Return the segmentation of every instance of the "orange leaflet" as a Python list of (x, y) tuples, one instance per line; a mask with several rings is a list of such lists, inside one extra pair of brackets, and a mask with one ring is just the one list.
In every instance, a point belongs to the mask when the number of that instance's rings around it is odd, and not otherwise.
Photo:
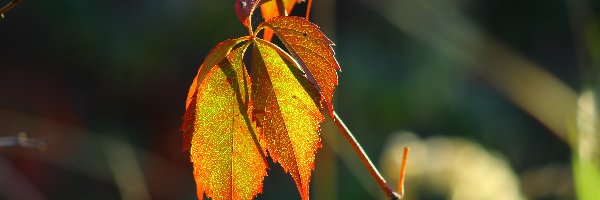
[[(210, 50), (204, 61), (200, 67), (189, 89), (188, 95), (186, 101), (186, 115), (190, 108), (190, 104), (193, 99), (196, 92), (198, 88), (198, 82), (202, 82), (205, 76), (215, 65), (223, 60), (229, 53), (234, 46), (245, 40), (245, 37), (234, 39), (229, 39), (218, 44), (214, 48)], [(193, 131), (186, 131), (185, 122), (184, 118), (184, 124), (181, 129), (183, 133), (183, 149), (189, 149)]]
[(262, 140), (255, 133), (255, 127), (250, 120), (253, 114), (247, 111), (252, 110), (252, 105), (249, 101), (250, 81), (242, 61), (243, 54), (248, 44), (232, 51), (216, 65), (204, 65), (216, 59), (212, 57), (207, 58), (201, 68), (206, 66), (208, 70), (203, 79), (197, 79), (197, 88), (192, 94), (184, 117), (183, 130), (192, 134), (190, 153), (194, 168), (194, 175), (197, 186), (198, 199), (202, 199), (204, 193), (212, 199), (251, 199), (262, 191), (262, 182), (266, 172), (266, 166), (264, 150), (260, 144)]
[[(278, 0), (269, 0), (271, 1), (267, 1), (260, 6), (262, 16), (265, 21), (281, 15), (280, 14), (276, 2)], [(289, 14), (292, 10), (295, 4), (301, 2), (301, 0), (283, 0), (284, 5), (286, 10), (286, 13)], [(269, 42), (272, 38), (273, 34), (273, 30), (265, 30), (263, 34), (263, 38)]]
[(309, 185), (311, 173), (314, 166), (314, 159), (317, 150), (320, 146), (319, 125), (324, 119), (318, 106), (319, 96), (313, 87), (302, 74), (300, 70), (294, 66), (292, 58), (270, 42), (256, 38), (253, 41), (255, 46), (253, 50), (252, 69), (252, 99), (254, 107), (253, 113), (257, 126), (260, 130), (258, 134), (266, 140), (266, 147), (274, 161), (280, 163), (285, 171), (291, 174), (303, 199), (309, 199)]
[(333, 110), (333, 106), (332, 101), (334, 90), (338, 82), (338, 76), (336, 72), (340, 70), (340, 66), (334, 56), (334, 52), (332, 48), (333, 42), (326, 37), (319, 29), (316, 25), (299, 17), (289, 16), (280, 16), (265, 22), (259, 26), (259, 28), (266, 27), (272, 29), (285, 45), (294, 57), (300, 60), (308, 70), (316, 82), (323, 96), (323, 100), (327, 102), (328, 106), (328, 111), (332, 116)]
[(247, 40), (245, 36), (237, 39), (229, 39), (221, 42), (211, 49), (207, 55), (205, 60), (201, 65), (199, 70), (195, 77), (189, 90), (186, 102), (186, 108), (188, 107), (191, 100), (192, 95), (196, 92), (198, 86), (197, 83), (198, 81), (202, 81), (207, 72), (214, 66), (218, 63), (222, 61), (230, 52), (233, 47), (243, 41)]

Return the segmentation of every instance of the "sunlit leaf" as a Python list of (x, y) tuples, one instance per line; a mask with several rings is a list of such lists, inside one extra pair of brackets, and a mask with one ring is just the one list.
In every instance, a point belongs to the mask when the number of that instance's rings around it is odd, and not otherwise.
[[(299, 17), (275, 16), (260, 25), (257, 30), (273, 30), (286, 46), (292, 56), (271, 42), (257, 38), (253, 35), (225, 41), (213, 48), (200, 68), (189, 90), (182, 128), (186, 142), (186, 146), (191, 144), (190, 151), (199, 199), (205, 195), (214, 199), (251, 199), (262, 191), (262, 182), (266, 172), (266, 152), (290, 174), (296, 184), (302, 199), (309, 199), (309, 185), (316, 152), (321, 145), (319, 133), (320, 125), (324, 118), (321, 112), (323, 105), (329, 105), (328, 110), (333, 113), (332, 99), (334, 88), (337, 84), (337, 72), (340, 68), (335, 59), (331, 41), (321, 33), (317, 26)], [(246, 26), (250, 26), (250, 14), (261, 1), (236, 0), (236, 12)], [(244, 52), (251, 42), (253, 46), (251, 66), (246, 68), (243, 61)], [(270, 2), (277, 9), (276, 2), (271, 1), (265, 4), (267, 10)], [(287, 1), (290, 11), (295, 1)], [(251, 70), (251, 77), (246, 73), (246, 69)]]
[[(269, 20), (280, 15), (276, 2), (278, 0), (271, 0), (266, 2), (260, 6), (262, 16), (265, 21)], [(283, 0), (284, 5), (287, 13), (291, 13), (292, 9), (293, 9), (295, 4), (301, 2), (301, 0)], [(263, 34), (263, 38), (269, 42), (272, 38), (273, 34), (272, 30), (266, 29)]]
[(259, 135), (265, 138), (267, 150), (274, 161), (280, 163), (285, 171), (291, 174), (303, 199), (309, 199), (309, 185), (311, 173), (314, 166), (315, 153), (320, 146), (319, 125), (324, 119), (318, 106), (319, 96), (311, 90), (312, 85), (308, 82), (299, 69), (294, 66), (290, 57), (280, 53), (284, 53), (274, 45), (261, 39), (255, 39), (253, 52), (252, 71), (252, 96), (254, 108), (253, 113), (259, 129)]
[[(197, 186), (198, 199), (202, 198), (203, 194), (213, 199), (251, 199), (262, 191), (262, 182), (266, 172), (266, 165), (264, 150), (260, 144), (262, 140), (255, 132), (255, 127), (251, 121), (252, 113), (247, 111), (252, 110), (252, 105), (249, 100), (250, 81), (242, 61), (243, 55), (247, 45), (235, 49), (217, 64), (212, 66), (207, 64), (219, 59), (208, 57), (202, 67), (209, 68), (203, 79), (197, 79), (197, 89), (192, 93), (184, 119), (183, 130), (192, 134), (190, 153), (194, 168), (194, 175)], [(230, 48), (231, 42), (226, 45), (218, 46), (214, 49)], [(221, 50), (214, 52), (213, 56), (228, 51)]]
[(316, 25), (299, 17), (289, 16), (280, 16), (265, 22), (261, 25), (272, 29), (285, 45), (290, 52), (304, 64), (316, 82), (324, 98), (323, 100), (327, 102), (329, 113), (333, 113), (333, 106), (332, 102), (334, 90), (338, 82), (337, 72), (341, 69), (334, 56), (334, 52), (332, 48), (333, 42), (326, 37), (319, 29)]
[[(186, 110), (190, 110), (189, 106), (198, 88), (198, 82), (201, 82), (212, 67), (223, 60), (235, 45), (245, 40), (244, 38), (239, 38), (235, 39), (229, 39), (218, 44), (212, 49), (208, 53), (205, 60), (200, 67), (189, 89), (186, 101)], [(182, 127), (183, 133), (183, 149), (189, 149), (191, 140), (191, 136), (192, 131), (185, 131), (186, 127)]]
[(188, 92), (186, 103), (186, 108), (188, 107), (191, 100), (192, 94), (196, 93), (197, 87), (197, 82), (202, 80), (208, 71), (212, 69), (212, 67), (223, 60), (230, 52), (233, 47), (246, 39), (244, 37), (240, 38), (234, 39), (229, 39), (222, 42), (218, 44), (212, 49), (208, 53), (205, 60), (200, 67), (199, 71), (196, 75)]

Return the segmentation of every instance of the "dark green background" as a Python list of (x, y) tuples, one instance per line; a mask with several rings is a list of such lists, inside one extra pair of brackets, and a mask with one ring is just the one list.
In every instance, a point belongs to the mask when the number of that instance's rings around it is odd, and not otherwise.
[[(179, 129), (188, 87), (205, 55), (219, 41), (244, 35), (246, 31), (233, 14), (233, 0), (181, 0), (177, 1), (139, 0), (57, 0), (53, 1), (25, 0), (0, 21), (0, 136), (11, 136), (24, 131), (31, 137), (41, 137), (50, 141), (45, 152), (14, 147), (0, 149), (0, 156), (29, 182), (44, 197), (50, 199), (119, 199), (119, 193), (98, 143), (102, 138), (107, 137), (129, 142), (136, 148), (150, 194), (155, 199), (194, 199), (196, 195), (189, 156), (182, 148)], [(504, 156), (517, 174), (528, 169), (555, 163), (569, 165), (570, 153), (568, 146), (532, 117), (483, 80), (441, 53), (435, 47), (397, 28), (379, 12), (356, 0), (334, 1), (334, 7), (312, 13), (315, 22), (328, 20), (333, 23), (320, 26), (334, 39), (336, 55), (342, 69), (336, 94), (336, 109), (377, 164), (388, 135), (400, 130), (409, 130), (425, 138), (438, 135), (464, 137)], [(489, 0), (485, 1), (447, 1), (462, 4), (460, 11), (486, 34), (508, 47), (515, 53), (542, 67), (579, 93), (585, 85), (586, 75), (578, 63), (574, 38), (565, 1), (555, 0)], [(338, 157), (333, 157), (336, 169), (334, 193), (341, 199), (373, 199)], [(285, 175), (280, 167), (272, 164), (260, 199), (298, 199), (299, 195), (289, 175)], [(0, 199), (9, 199), (20, 190), (0, 190)], [(1, 186), (11, 185), (13, 180), (0, 177)], [(599, 1), (590, 1), (590, 9), (598, 11)], [(292, 14), (303, 15), (304, 3)], [(321, 162), (318, 158), (315, 165), (318, 171)]]

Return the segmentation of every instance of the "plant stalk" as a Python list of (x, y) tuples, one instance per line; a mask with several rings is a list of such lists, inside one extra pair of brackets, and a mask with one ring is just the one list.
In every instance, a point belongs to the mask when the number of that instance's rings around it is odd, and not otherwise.
[(369, 158), (363, 149), (354, 136), (343, 122), (336, 112), (334, 110), (333, 114), (334, 116), (333, 120), (338, 129), (341, 133), (346, 139), (360, 159), (363, 164), (368, 170), (370, 174), (375, 180), (379, 186), (385, 193), (388, 198), (392, 200), (398, 200), (402, 197), (398, 193), (394, 192), (380, 173)]
[(1, 8), (0, 9), (0, 17), (2, 17), (3, 18), (5, 13), (6, 13), (18, 5), (22, 0), (14, 0), (10, 2)]
[(408, 157), (409, 148), (408, 147), (404, 147), (403, 151), (403, 155), (401, 167), (398, 182), (398, 190), (397, 190), (400, 195), (400, 197), (403, 197), (404, 193), (404, 183), (406, 168), (407, 165), (406, 165)]
[(308, 0), (308, 3), (306, 11), (306, 15), (305, 19), (308, 20), (309, 20), (312, 3), (312, 0)]
[(288, 14), (284, 3), (283, 0), (276, 0), (276, 3), (278, 11), (280, 16), (288, 16)]
[(34, 138), (29, 138), (27, 134), (23, 132), (22, 132), (15, 136), (12, 136), (0, 137), (0, 148), (9, 147), (19, 147), (32, 148), (36, 148), (40, 150), (44, 150), (46, 148), (47, 144), (46, 140)]

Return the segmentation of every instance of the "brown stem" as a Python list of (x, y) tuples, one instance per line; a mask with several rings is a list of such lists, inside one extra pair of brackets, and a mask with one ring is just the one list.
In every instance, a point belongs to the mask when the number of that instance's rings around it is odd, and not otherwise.
[[(250, 38), (255, 37), (255, 35), (252, 29), (251, 23), (248, 27), (247, 25), (247, 29), (249, 33), (249, 36), (252, 37)], [(251, 22), (249, 19), (249, 24)]]
[(401, 166), (400, 173), (398, 181), (398, 192), (400, 197), (403, 197), (404, 195), (404, 182), (406, 169), (406, 165), (408, 157), (409, 148), (404, 146), (403, 155)]
[(29, 138), (26, 133), (22, 132), (15, 136), (12, 136), (0, 137), (0, 148), (7, 147), (17, 147), (36, 148), (42, 150), (46, 149), (46, 141), (42, 139), (39, 139)]
[(5, 13), (9, 11), (14, 8), (17, 4), (18, 4), (23, 0), (14, 0), (10, 2), (1, 8), (0, 9), (0, 16), (3, 17)]
[(393, 191), (371, 161), (361, 146), (353, 135), (340, 118), (334, 110), (333, 114), (334, 116), (333, 120), (338, 129), (346, 139), (352, 147), (361, 160), (361, 161), (365, 166), (368, 170), (370, 174), (375, 180), (379, 186), (385, 193), (388, 198), (394, 200), (400, 199), (401, 197), (400, 195)]
[(283, 1), (284, 0), (276, 0), (276, 3), (278, 11), (280, 16), (288, 16), (287, 9), (286, 11), (285, 5)]
[(304, 19), (309, 20), (312, 3), (312, 0), (308, 0), (308, 3), (306, 11), (306, 18)]

